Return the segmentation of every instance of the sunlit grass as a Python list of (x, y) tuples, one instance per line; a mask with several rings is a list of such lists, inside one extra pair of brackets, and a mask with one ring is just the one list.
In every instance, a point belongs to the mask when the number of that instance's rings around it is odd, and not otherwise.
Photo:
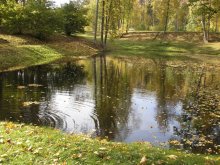
[(5, 164), (92, 164), (101, 164), (99, 165), (108, 164), (127, 164), (125, 165), (134, 164), (138, 164), (145, 155), (147, 161), (143, 164), (215, 164), (219, 164), (220, 160), (218, 156), (188, 154), (181, 152), (156, 148), (147, 143), (134, 143), (128, 144), (122, 143), (108, 142), (105, 140), (92, 139), (84, 135), (70, 135), (62, 133), (57, 130), (53, 130), (48, 128), (35, 126), (30, 126), (22, 124), (16, 124), (9, 122), (0, 122), (0, 163)]
[(195, 43), (179, 41), (169, 41), (161, 42), (163, 41), (141, 40), (128, 40), (118, 39), (109, 43), (108, 50), (109, 50), (109, 54), (115, 56), (139, 56), (151, 58), (161, 58), (170, 59), (191, 60), (201, 60), (202, 57), (208, 55), (212, 56), (214, 55), (215, 57), (220, 56), (220, 43), (214, 43), (216, 44), (211, 43), (209, 44)]
[[(26, 36), (20, 36), (4, 35), (0, 34), (0, 71), (6, 70), (10, 70), (22, 68), (30, 66), (43, 64), (51, 62), (65, 56), (71, 56), (75, 57), (84, 56), (90, 56), (96, 53), (97, 50), (86, 44), (81, 41), (77, 41), (77, 39), (70, 37), (65, 37), (59, 36), (51, 41), (47, 42), (42, 42), (36, 39)], [(1, 43), (1, 40), (5, 42)]]
[(11, 70), (19, 68), (23, 68), (29, 66), (42, 64), (50, 62), (60, 58), (61, 56), (61, 54), (44, 45), (28, 45), (16, 46), (10, 45), (4, 44), (6, 45), (0, 45), (0, 62), (1, 62), (0, 66), (0, 70)]
[[(190, 60), (194, 59), (199, 60), (205, 56), (216, 56), (214, 57), (220, 56), (220, 42), (211, 43), (205, 44), (201, 41), (191, 41), (191, 42), (184, 40), (180, 39), (179, 40), (177, 36), (176, 38), (167, 40), (167, 41), (148, 39), (141, 39), (125, 38), (110, 40), (108, 42), (107, 48), (108, 54), (115, 56), (139, 56), (151, 58), (160, 58), (171, 59)], [(94, 37), (92, 32), (88, 32), (84, 34), (79, 34), (80, 37), (83, 37), (89, 40), (93, 41), (93, 37)], [(97, 39), (99, 43), (100, 41), (99, 35)], [(175, 34), (178, 35), (178, 33)]]
[(62, 54), (65, 54), (65, 56), (90, 56), (91, 54), (95, 54), (96, 52), (97, 51), (93, 48), (85, 44), (78, 42), (69, 42), (71, 43), (64, 42), (60, 41), (62, 42), (49, 44), (49, 46), (58, 52)]

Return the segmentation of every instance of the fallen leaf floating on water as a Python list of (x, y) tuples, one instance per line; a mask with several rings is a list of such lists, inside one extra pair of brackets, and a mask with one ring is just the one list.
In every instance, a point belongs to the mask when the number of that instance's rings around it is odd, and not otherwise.
[(25, 89), (27, 87), (23, 86), (17, 86), (17, 89)]
[(23, 102), (23, 106), (26, 107), (33, 105), (39, 105), (40, 103), (36, 101), (32, 102)]
[(29, 87), (42, 87), (44, 85), (38, 84), (28, 84)]
[(177, 156), (175, 155), (168, 155), (167, 157), (170, 159), (176, 160), (177, 158)]
[(144, 156), (143, 156), (140, 162), (140, 165), (146, 165), (147, 161), (147, 158)]

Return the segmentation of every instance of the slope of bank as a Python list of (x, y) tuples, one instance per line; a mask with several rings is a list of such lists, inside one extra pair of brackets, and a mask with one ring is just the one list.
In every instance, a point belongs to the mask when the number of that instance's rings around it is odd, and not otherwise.
[(175, 41), (146, 40), (135, 40), (122, 38), (120, 39), (119, 39), (109, 43), (109, 54), (116, 56), (133, 56), (150, 58), (154, 59), (155, 58), (160, 58), (168, 60), (177, 60), (175, 59), (183, 60), (187, 60), (206, 61), (215, 60), (220, 58), (220, 42), (217, 42), (205, 44), (201, 42), (192, 42), (173, 40)]
[(16, 36), (0, 34), (0, 71), (11, 70), (18, 69), (34, 65), (45, 64), (66, 56), (78, 57), (81, 56), (90, 56), (97, 53), (97, 49), (91, 44), (85, 40), (72, 37), (59, 36), (55, 36), (51, 38), (48, 42), (42, 42), (36, 39), (26, 36)]
[(38, 126), (30, 126), (22, 124), (17, 124), (9, 122), (0, 122), (0, 163), (3, 164), (127, 164), (140, 164), (142, 160), (142, 165), (147, 164), (220, 164), (220, 156), (201, 155), (189, 154), (177, 151), (159, 149), (153, 147), (147, 143), (134, 143), (128, 144), (112, 142), (108, 142), (105, 140), (92, 139), (84, 135), (70, 135), (62, 133), (60, 131)]
[[(220, 33), (213, 33), (212, 40), (214, 40), (210, 42), (205, 44), (203, 42), (201, 33), (183, 32), (168, 32), (165, 38), (161, 37), (162, 32), (158, 32), (131, 32), (123, 35), (121, 38), (113, 39), (109, 39), (107, 45), (106, 54), (113, 56), (122, 57), (135, 57), (139, 58), (140, 57), (154, 59), (175, 60), (201, 62), (216, 63), (220, 58)], [(86, 32), (88, 33), (78, 35), (83, 38), (85, 38), (91, 42), (93, 41), (93, 34), (90, 32)], [(157, 35), (157, 33), (161, 34), (159, 37), (155, 38)], [(98, 43), (100, 43), (100, 39), (98, 35)]]

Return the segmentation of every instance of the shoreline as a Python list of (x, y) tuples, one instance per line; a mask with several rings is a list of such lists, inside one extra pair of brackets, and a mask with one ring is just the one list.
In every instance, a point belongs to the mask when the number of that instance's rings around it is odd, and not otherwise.
[(0, 139), (0, 163), (7, 164), (22, 163), (33, 164), (127, 164), (179, 164), (220, 164), (220, 157), (217, 155), (208, 155), (186, 153), (182, 151), (167, 149), (161, 149), (156, 147), (152, 147), (152, 145), (146, 142), (139, 142), (126, 144), (121, 142), (108, 142), (107, 140), (93, 139), (85, 135), (71, 135), (63, 133), (58, 130), (49, 128), (30, 125), (11, 123), (13, 122), (0, 122), (0, 130), (1, 134)]

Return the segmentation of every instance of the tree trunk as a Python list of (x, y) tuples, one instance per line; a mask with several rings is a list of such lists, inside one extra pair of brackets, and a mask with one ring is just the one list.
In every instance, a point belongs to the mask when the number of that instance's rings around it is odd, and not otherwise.
[(101, 43), (103, 47), (104, 45), (104, 33), (105, 19), (105, 0), (102, 0), (102, 16), (101, 29)]
[(106, 22), (105, 31), (104, 46), (108, 45), (107, 44), (108, 34), (109, 30), (110, 18), (111, 20), (110, 16), (112, 11), (113, 0), (110, 0), (110, 2), (107, 0), (107, 3), (110, 3), (108, 9), (108, 11), (106, 12), (108, 12), (106, 16)]
[[(127, 10), (128, 13), (126, 15), (126, 33), (128, 33), (129, 29), (129, 23), (130, 21), (129, 17), (130, 19), (131, 5), (131, 0), (129, 0), (128, 7), (128, 12)], [(129, 16), (128, 14), (129, 12)]]
[(94, 41), (96, 44), (97, 40), (97, 35), (98, 21), (98, 16), (99, 4), (99, 0), (96, 0), (96, 16), (95, 21), (94, 34)]
[[(207, 31), (207, 41), (209, 41), (209, 35), (210, 29), (211, 15), (209, 13), (208, 18)], [(211, 9), (211, 0), (209, 0), (209, 6)]]
[(108, 35), (109, 23), (109, 16), (110, 15), (106, 16), (106, 20), (105, 33), (104, 44), (106, 47)]
[(168, 23), (169, 13), (170, 4), (170, 0), (168, 0), (167, 3), (167, 10), (166, 14), (165, 23), (164, 29), (163, 40), (165, 38), (165, 34), (167, 30)]
[[(127, 24), (126, 24), (126, 34), (128, 33), (129, 30), (129, 23), (127, 22)], [(128, 21), (128, 20), (127, 20)]]
[(167, 31), (168, 19), (169, 15), (170, 1), (171, 0), (168, 0), (167, 3), (167, 10), (165, 22), (164, 33)]
[(176, 13), (175, 20), (175, 30), (177, 33), (179, 28), (178, 27), (178, 17)]
[(202, 22), (201, 20), (203, 32), (203, 39), (204, 43), (208, 43), (207, 33), (206, 26), (206, 21), (204, 13), (202, 16)]
[(218, 13), (216, 13), (215, 28), (215, 32), (218, 32)]

